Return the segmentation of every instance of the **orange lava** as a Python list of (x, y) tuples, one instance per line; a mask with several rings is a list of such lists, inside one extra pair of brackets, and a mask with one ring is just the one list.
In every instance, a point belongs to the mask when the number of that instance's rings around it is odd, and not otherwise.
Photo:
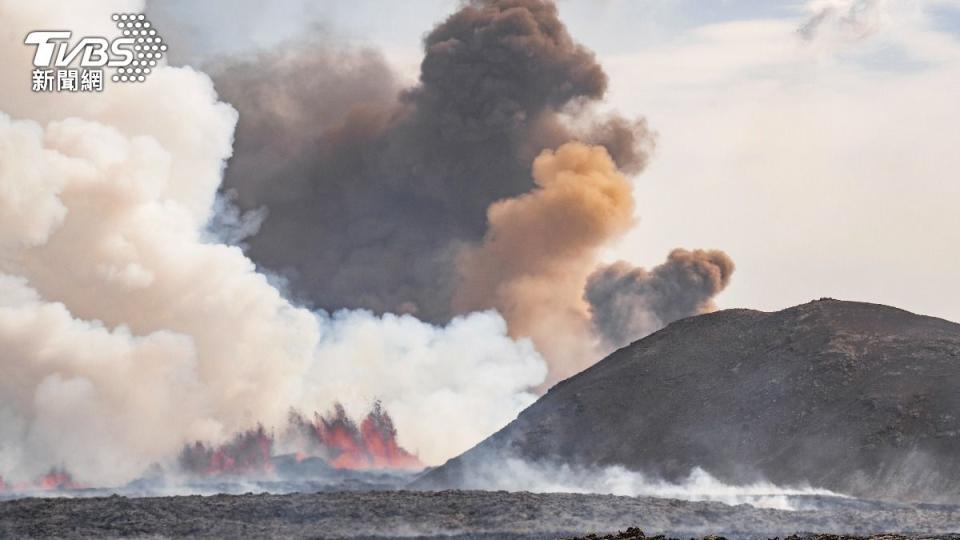
[(313, 425), (313, 433), (320, 444), (334, 451), (335, 456), (329, 461), (330, 465), (336, 468), (357, 470), (378, 469), (390, 469), (413, 470), (423, 468), (423, 464), (415, 455), (400, 447), (396, 439), (397, 432), (389, 415), (377, 401), (373, 409), (361, 423), (359, 430), (353, 421), (348, 418), (341, 404), (335, 405), (333, 414), (328, 417), (317, 417)]
[(13, 484), (7, 483), (0, 475), (0, 492), (25, 492), (48, 491), (65, 491), (79, 489), (83, 489), (82, 485), (74, 481), (70, 473), (62, 467), (53, 467), (46, 474), (31, 482), (30, 481)]
[(39, 480), (39, 487), (43, 490), (68, 490), (81, 488), (81, 486), (75, 482), (70, 474), (65, 469), (59, 468), (53, 468)]
[(287, 433), (295, 441), (292, 445), (286, 437), (276, 444), (275, 438), (261, 426), (238, 434), (230, 441), (217, 447), (199, 442), (183, 447), (179, 461), (182, 471), (197, 476), (246, 475), (265, 475), (273, 472), (272, 454), (276, 446), (287, 450), (293, 445), (293, 457), (298, 463), (315, 456), (324, 459), (332, 468), (356, 470), (418, 470), (424, 467), (417, 457), (400, 446), (397, 441), (397, 432), (389, 415), (378, 401), (359, 426), (347, 415), (342, 405), (337, 404), (327, 416), (315, 414), (312, 422), (295, 411), (291, 411)]

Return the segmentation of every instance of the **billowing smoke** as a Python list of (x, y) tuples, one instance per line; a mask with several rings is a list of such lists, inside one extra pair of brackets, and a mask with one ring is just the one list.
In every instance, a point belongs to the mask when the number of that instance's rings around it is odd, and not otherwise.
[(489, 230), (483, 244), (463, 251), (459, 264), (462, 281), (457, 293), (456, 305), (464, 311), (493, 306), (506, 318), (514, 335), (530, 336), (551, 363), (551, 378), (555, 381), (578, 372), (598, 358), (590, 325), (588, 307), (582, 298), (584, 283), (597, 263), (597, 252), (604, 243), (626, 231), (632, 223), (634, 206), (630, 184), (619, 171), (604, 147), (569, 142), (554, 151), (546, 151), (534, 161), (533, 175), (538, 188), (529, 193), (491, 205), (488, 212)]
[(643, 337), (678, 319), (715, 310), (713, 298), (727, 286), (734, 270), (734, 262), (722, 251), (687, 250), (677, 249), (669, 254), (667, 261), (649, 271), (622, 261), (597, 269), (588, 279), (584, 298), (589, 302), (594, 326), (609, 348), (617, 348)]
[[(319, 41), (213, 65), (214, 78), (224, 98), (241, 110), (234, 155), (225, 182), (239, 194), (238, 205), (252, 210), (264, 205), (270, 213), (257, 235), (247, 240), (250, 256), (260, 264), (289, 278), (295, 295), (324, 308), (357, 307), (411, 313), (438, 323), (474, 309), (496, 308), (506, 316), (513, 336), (532, 337), (551, 364), (551, 382), (570, 375), (599, 359), (582, 295), (585, 279), (596, 263), (594, 251), (628, 227), (633, 208), (629, 184), (617, 170), (634, 174), (644, 169), (655, 141), (643, 120), (593, 114), (591, 104), (604, 96), (606, 77), (593, 55), (574, 42), (559, 19), (555, 4), (538, 0), (507, 0), (469, 3), (426, 35), (419, 85), (401, 91), (382, 58), (372, 51), (337, 48)], [(585, 220), (607, 220), (610, 226), (589, 232), (595, 223), (572, 223), (540, 240), (549, 224), (507, 218), (497, 225), (490, 220), (503, 201), (538, 188), (534, 160), (545, 149), (553, 149), (574, 140), (603, 146), (609, 156), (600, 174), (618, 178), (614, 217), (580, 215)], [(542, 210), (556, 215), (563, 205), (589, 213), (592, 200), (577, 201), (598, 188), (588, 185), (561, 193)], [(478, 245), (508, 234), (514, 242), (538, 242), (537, 248)], [(532, 272), (540, 276), (523, 287), (518, 272)], [(567, 330), (558, 340), (556, 324)], [(547, 285), (562, 290), (548, 295)]]
[[(199, 441), (216, 450), (259, 424), (267, 430), (284, 426), (289, 410), (319, 411), (341, 401), (348, 416), (359, 419), (377, 399), (389, 411), (398, 446), (433, 465), (461, 452), (502, 426), (533, 401), (548, 372), (534, 342), (551, 361), (550, 380), (557, 380), (599, 360), (601, 349), (583, 292), (599, 248), (631, 226), (633, 207), (630, 185), (621, 172), (642, 171), (654, 142), (643, 121), (594, 115), (592, 104), (603, 96), (607, 79), (591, 54), (569, 37), (552, 3), (538, 0), (470, 2), (427, 35), (419, 84), (402, 90), (378, 53), (310, 44), (222, 62), (212, 69), (216, 86), (232, 105), (220, 102), (211, 79), (193, 69), (158, 66), (144, 84), (107, 84), (103, 93), (30, 93), (31, 50), (20, 42), (28, 30), (69, 27), (76, 35), (112, 35), (111, 13), (141, 11), (140, 2), (119, 1), (79, 7), (0, 2), (0, 59), (10, 72), (0, 83), (0, 373), (0, 472), (9, 484), (43, 476), (53, 466), (67, 468), (81, 485), (121, 483), (176, 457), (184, 444)], [(266, 271), (283, 274), (296, 298), (309, 300), (314, 312), (290, 302)]]
[(159, 66), (144, 84), (108, 84), (101, 94), (30, 93), (31, 50), (20, 42), (29, 29), (67, 27), (79, 35), (111, 35), (110, 13), (142, 10), (134, 1), (87, 6), (0, 3), (0, 18), (5, 26), (0, 50), (10, 74), (0, 85), (0, 249), (0, 472), (9, 484), (37, 477), (56, 465), (73, 472), (79, 483), (102, 485), (130, 480), (151, 465), (174, 457), (185, 442), (198, 440), (216, 443), (257, 424), (283, 426), (290, 408), (322, 411), (338, 399), (354, 417), (362, 416), (378, 397), (391, 415), (401, 444), (432, 464), (462, 451), (505, 423), (535, 398), (527, 389), (542, 382), (546, 367), (529, 341), (509, 339), (504, 319), (492, 312), (467, 314), (437, 328), (410, 317), (345, 311), (314, 313), (288, 303), (239, 248), (215, 243), (207, 231), (238, 113), (218, 100), (209, 78), (191, 69)]
[(528, 193), (491, 204), (488, 213), (489, 229), (482, 244), (461, 250), (459, 262), (460, 280), (453, 305), (462, 311), (494, 307), (506, 318), (512, 335), (531, 338), (550, 363), (549, 384), (579, 372), (611, 350), (642, 337), (679, 318), (715, 310), (712, 298), (726, 287), (734, 270), (734, 263), (724, 252), (675, 249), (666, 262), (649, 271), (620, 262), (596, 270), (599, 249), (628, 230), (633, 222), (634, 202), (630, 185), (604, 147), (568, 142), (555, 152), (546, 150), (533, 163), (533, 177), (538, 187)]
[(487, 228), (487, 209), (492, 202), (522, 194), (533, 188), (530, 163), (542, 151), (576, 139), (604, 144), (622, 169), (637, 173), (645, 164), (653, 141), (643, 121), (593, 114), (590, 105), (603, 97), (607, 78), (592, 54), (572, 40), (552, 3), (539, 0), (504, 0), (469, 3), (427, 34), (418, 85), (402, 90), (378, 53), (338, 47), (316, 40), (210, 66), (220, 95), (240, 111), (234, 156), (226, 173), (226, 186), (237, 190), (239, 206), (249, 210), (264, 205), (270, 213), (257, 235), (249, 239), (249, 254), (257, 263), (289, 277), (294, 293), (322, 308), (360, 307), (380, 311), (411, 312), (429, 321), (444, 321), (454, 314), (450, 303), (456, 287), (456, 259), (460, 247), (482, 240)]

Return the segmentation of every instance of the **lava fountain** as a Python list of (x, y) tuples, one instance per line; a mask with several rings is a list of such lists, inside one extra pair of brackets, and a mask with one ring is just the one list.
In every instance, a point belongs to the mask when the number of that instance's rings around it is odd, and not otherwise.
[(294, 454), (299, 462), (309, 458), (320, 458), (332, 469), (365, 470), (418, 470), (425, 467), (418, 457), (400, 446), (397, 440), (397, 431), (390, 416), (378, 401), (359, 425), (348, 416), (342, 405), (336, 404), (327, 415), (314, 414), (312, 421), (296, 411), (291, 411), (286, 429), (279, 437), (269, 432), (261, 425), (237, 434), (226, 443), (215, 446), (198, 441), (185, 446), (178, 457), (181, 471), (189, 475), (202, 477), (221, 476), (269, 476), (274, 470), (273, 459), (282, 454)]

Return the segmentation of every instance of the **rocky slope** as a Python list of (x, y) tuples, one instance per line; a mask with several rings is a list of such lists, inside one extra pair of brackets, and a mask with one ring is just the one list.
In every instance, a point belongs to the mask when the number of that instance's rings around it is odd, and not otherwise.
[(682, 320), (615, 353), (580, 374), (558, 384), (509, 425), (474, 448), (422, 478), (419, 487), (468, 486), (471, 467), (512, 456), (534, 461), (596, 466), (617, 465), (674, 480), (683, 478), (697, 465), (727, 483), (747, 483), (762, 478), (780, 485), (809, 484), (860, 497), (934, 501), (960, 501), (960, 325), (885, 306), (824, 299), (773, 313), (745, 310), (728, 310)]

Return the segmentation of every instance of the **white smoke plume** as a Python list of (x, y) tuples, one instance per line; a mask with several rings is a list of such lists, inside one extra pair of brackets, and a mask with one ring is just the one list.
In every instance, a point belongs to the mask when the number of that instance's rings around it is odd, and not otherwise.
[(111, 35), (111, 13), (141, 11), (141, 3), (60, 4), (0, 2), (0, 59), (8, 73), (0, 82), (0, 399), (0, 474), (7, 478), (29, 478), (54, 465), (65, 466), (81, 483), (116, 484), (137, 476), (152, 463), (174, 456), (184, 442), (195, 439), (217, 441), (254, 424), (282, 425), (289, 408), (324, 410), (338, 399), (354, 414), (362, 413), (379, 397), (395, 420), (401, 444), (433, 464), (469, 447), (509, 420), (535, 397), (526, 390), (542, 382), (547, 369), (529, 341), (508, 338), (505, 321), (493, 312), (468, 314), (436, 328), (407, 316), (374, 316), (365, 312), (313, 313), (289, 303), (238, 247), (210, 242), (205, 227), (210, 220), (225, 162), (230, 155), (236, 111), (218, 100), (208, 77), (189, 68), (158, 67), (145, 84), (106, 84), (103, 93), (66, 95), (30, 93), (31, 50), (21, 40), (31, 29), (68, 28), (78, 35)]

